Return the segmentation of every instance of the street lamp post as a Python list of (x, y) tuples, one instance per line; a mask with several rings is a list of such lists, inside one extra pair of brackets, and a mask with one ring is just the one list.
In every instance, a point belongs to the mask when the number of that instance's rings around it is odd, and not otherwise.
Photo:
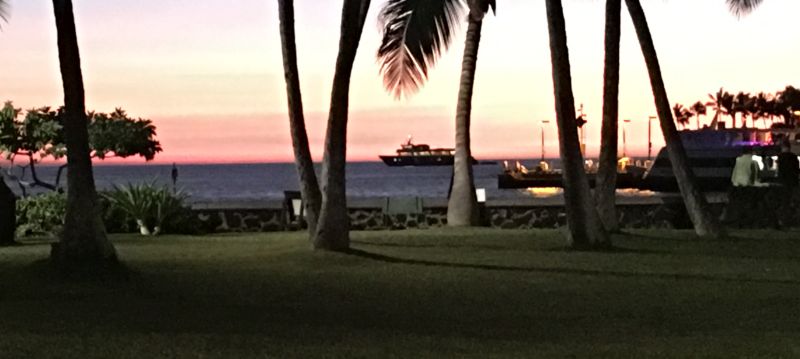
[(623, 158), (627, 157), (627, 147), (626, 132), (627, 124), (631, 122), (631, 120), (630, 119), (627, 119), (623, 120), (623, 152), (622, 156)]
[(652, 159), (652, 131), (651, 127), (652, 120), (653, 120), (658, 118), (655, 116), (649, 116), (648, 121), (648, 161)]
[(544, 120), (542, 121), (541, 132), (541, 162), (545, 162), (545, 130), (544, 132), (545, 125), (550, 123), (550, 121), (548, 120)]

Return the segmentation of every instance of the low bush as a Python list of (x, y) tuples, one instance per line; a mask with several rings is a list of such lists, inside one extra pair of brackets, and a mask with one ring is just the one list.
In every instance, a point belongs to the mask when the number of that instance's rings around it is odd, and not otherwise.
[(21, 199), (16, 202), (16, 220), (17, 224), (16, 237), (37, 236), (56, 236), (64, 224), (64, 218), (66, 211), (66, 194), (57, 192), (50, 192)]
[(111, 191), (103, 193), (103, 197), (108, 201), (109, 205), (107, 212), (120, 211), (126, 215), (129, 220), (133, 222), (142, 235), (157, 235), (163, 233), (196, 234), (198, 230), (197, 220), (191, 211), (185, 204), (187, 196), (183, 191), (172, 191), (164, 186), (159, 186), (152, 182), (140, 184), (131, 184), (121, 187), (116, 187)]

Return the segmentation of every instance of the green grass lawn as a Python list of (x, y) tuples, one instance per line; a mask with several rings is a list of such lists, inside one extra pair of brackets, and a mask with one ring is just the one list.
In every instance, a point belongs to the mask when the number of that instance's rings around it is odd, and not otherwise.
[(688, 232), (646, 231), (615, 237), (616, 251), (601, 253), (567, 252), (558, 231), (487, 230), (359, 231), (352, 235), (357, 255), (311, 252), (303, 233), (246, 234), (199, 237), (168, 236), (153, 240), (129, 236), (114, 237), (119, 254), (132, 273), (129, 281), (121, 283), (64, 283), (41, 262), (50, 252), (46, 243), (0, 248), (0, 358), (87, 358), (398, 357), (644, 357), (800, 357), (800, 232), (743, 231), (728, 241), (698, 241)]

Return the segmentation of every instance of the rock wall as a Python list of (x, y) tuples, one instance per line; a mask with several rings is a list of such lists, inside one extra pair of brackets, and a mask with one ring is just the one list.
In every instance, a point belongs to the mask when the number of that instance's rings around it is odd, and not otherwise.
[[(212, 232), (250, 232), (296, 230), (303, 228), (301, 224), (291, 221), (281, 208), (227, 208), (215, 209), (205, 208), (196, 211), (205, 231)], [(507, 206), (491, 206), (482, 209), (485, 225), (493, 228), (512, 229), (555, 228), (565, 225), (564, 206), (533, 206), (509, 205)], [(446, 226), (446, 208), (440, 207), (427, 208), (420, 214), (408, 214), (384, 215), (381, 208), (356, 208), (350, 210), (351, 230), (391, 230), (411, 228), (431, 228)], [(658, 204), (622, 205), (618, 207), (621, 227), (625, 229), (651, 228), (682, 229), (692, 227), (682, 203), (662, 203)], [(720, 204), (714, 206), (715, 213), (721, 213), (724, 206)]]

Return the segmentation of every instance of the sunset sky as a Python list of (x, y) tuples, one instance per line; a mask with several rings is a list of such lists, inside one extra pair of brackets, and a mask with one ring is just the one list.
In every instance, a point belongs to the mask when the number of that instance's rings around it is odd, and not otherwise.
[[(134, 116), (153, 119), (164, 149), (156, 162), (279, 162), (292, 160), (278, 27), (277, 0), (240, 0), (229, 2), (206, 0), (144, 0), (132, 1), (74, 0), (88, 108), (105, 112), (121, 106)], [(739, 19), (728, 12), (724, 0), (644, 0), (671, 101), (689, 105), (722, 87), (730, 91), (774, 92), (800, 80), (800, 44), (797, 40), (800, 0), (769, 0), (752, 15)], [(473, 154), (479, 158), (538, 158), (541, 121), (555, 117), (544, 0), (499, 0), (497, 16), (488, 16), (484, 23), (473, 108)], [(377, 160), (377, 154), (391, 154), (409, 133), (421, 143), (444, 147), (453, 146), (455, 109), (463, 41), (460, 35), (431, 75), (429, 83), (413, 98), (397, 101), (383, 89), (375, 57), (380, 37), (376, 17), (385, 0), (373, 0), (352, 79), (348, 155), (350, 160)], [(0, 34), (0, 100), (11, 100), (19, 107), (58, 106), (62, 100), (51, 0), (10, 0), (10, 18)], [(320, 159), (338, 39), (342, 0), (296, 0), (297, 44), (308, 127), (315, 159)], [(597, 154), (602, 98), (604, 0), (564, 0), (576, 102), (584, 104), (588, 117), (588, 155)], [(655, 113), (648, 77), (629, 17), (624, 12), (623, 21), (620, 119), (629, 119), (628, 152), (646, 153), (647, 117)], [(549, 155), (557, 154), (555, 123), (546, 128)], [(663, 144), (656, 129), (656, 146)]]

